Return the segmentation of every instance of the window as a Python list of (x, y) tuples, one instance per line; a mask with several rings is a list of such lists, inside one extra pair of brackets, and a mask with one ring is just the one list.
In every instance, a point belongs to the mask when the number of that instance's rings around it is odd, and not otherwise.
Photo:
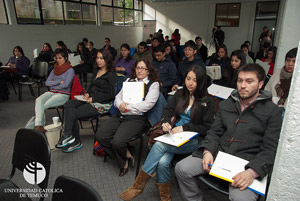
[(72, 24), (87, 25), (85, 24), (96, 25), (97, 23), (97, 8), (96, 0), (14, 0), (18, 24)]
[(0, 0), (0, 24), (8, 24), (7, 15), (5, 4), (4, 0)]
[(105, 25), (126, 26), (141, 26), (142, 24), (142, 0), (101, 0), (101, 16), (102, 24)]
[(240, 10), (241, 4), (239, 3), (225, 3), (223, 4), (216, 4), (215, 27), (216, 26), (221, 26), (234, 27), (238, 27), (239, 25), (240, 14)]

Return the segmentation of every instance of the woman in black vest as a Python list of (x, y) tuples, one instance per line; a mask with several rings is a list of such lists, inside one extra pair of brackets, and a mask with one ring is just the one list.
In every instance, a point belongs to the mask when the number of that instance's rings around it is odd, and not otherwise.
[(147, 113), (157, 102), (159, 95), (159, 83), (158, 72), (152, 65), (150, 61), (144, 59), (140, 59), (136, 61), (132, 71), (131, 77), (125, 81), (128, 82), (145, 82), (144, 101), (134, 104), (129, 104), (122, 101), (123, 93), (123, 89), (116, 95), (114, 104), (119, 110), (116, 114), (101, 126), (96, 134), (96, 138), (99, 143), (112, 158), (116, 158), (120, 169), (119, 176), (125, 175), (128, 171), (128, 162), (133, 167), (134, 159), (127, 146), (127, 144), (131, 138), (141, 133), (144, 129), (147, 123)]

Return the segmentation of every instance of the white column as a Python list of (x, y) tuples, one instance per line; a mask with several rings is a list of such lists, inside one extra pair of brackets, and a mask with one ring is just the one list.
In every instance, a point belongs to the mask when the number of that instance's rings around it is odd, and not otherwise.
[(300, 84), (300, 43), (299, 43), (296, 62), (295, 66), (287, 104), (286, 111), (284, 119), (280, 136), (280, 140), (278, 146), (275, 162), (267, 199), (269, 201), (294, 201), (299, 200), (300, 196), (300, 104), (300, 92), (299, 88)]

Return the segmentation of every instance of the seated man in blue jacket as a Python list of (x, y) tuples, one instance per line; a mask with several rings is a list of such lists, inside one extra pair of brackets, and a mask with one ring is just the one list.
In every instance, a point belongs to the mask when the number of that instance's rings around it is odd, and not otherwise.
[(175, 85), (173, 85), (172, 89), (173, 91), (177, 89), (179, 87), (177, 86), (182, 86), (184, 79), (186, 75), (187, 70), (193, 65), (197, 64), (205, 68), (205, 64), (202, 59), (197, 53), (197, 47), (194, 41), (190, 40), (186, 42), (184, 46), (184, 54), (185, 58), (179, 62), (177, 74), (177, 80)]
[(171, 87), (176, 83), (176, 72), (177, 70), (175, 65), (169, 57), (166, 57), (166, 55), (165, 48), (162, 46), (157, 46), (154, 50), (155, 60), (154, 58), (153, 64), (156, 68), (158, 71), (162, 89), (161, 93), (165, 94), (171, 91)]
[(197, 185), (195, 177), (209, 172), (211, 167), (207, 164), (213, 164), (215, 158), (219, 151), (222, 151), (249, 161), (249, 162), (244, 168), (245, 170), (237, 174), (232, 178), (233, 182), (229, 187), (229, 199), (233, 201), (238, 200), (249, 201), (257, 200), (258, 194), (246, 188), (256, 179), (261, 180), (269, 173), (274, 163), (282, 122), (281, 112), (280, 108), (273, 103), (271, 93), (267, 91), (260, 90), (263, 85), (266, 76), (262, 67), (257, 64), (247, 64), (238, 70), (237, 89), (232, 92), (230, 97), (226, 100), (221, 102), (215, 120), (203, 141), (200, 144), (197, 150), (190, 156), (177, 163), (175, 170), (183, 200), (196, 201), (202, 201), (202, 192)]

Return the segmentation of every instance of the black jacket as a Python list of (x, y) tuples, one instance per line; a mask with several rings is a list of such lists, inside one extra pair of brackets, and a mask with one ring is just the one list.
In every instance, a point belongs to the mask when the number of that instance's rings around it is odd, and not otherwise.
[(203, 151), (206, 147), (216, 158), (218, 151), (222, 151), (244, 159), (250, 161), (245, 167), (245, 169), (252, 168), (259, 175), (261, 180), (266, 174), (268, 174), (274, 162), (276, 152), (282, 123), (281, 109), (272, 102), (272, 96), (270, 92), (261, 90), (261, 93), (256, 100), (252, 103), (242, 112), (237, 90), (234, 90), (231, 95), (227, 100), (221, 102), (215, 120), (205, 138), (200, 144), (198, 149), (193, 154), (193, 156), (202, 158)]
[(108, 71), (100, 77), (94, 79), (96, 75), (97, 74), (95, 74), (91, 83), (87, 91), (92, 98), (94, 104), (95, 103), (109, 103), (113, 101), (115, 97), (116, 93), (117, 81), (117, 76), (115, 72)]
[(168, 92), (171, 88), (176, 82), (176, 68), (175, 64), (171, 61), (170, 57), (165, 57), (167, 58), (163, 61), (160, 61), (160, 62), (155, 59), (153, 62), (154, 67), (155, 66), (159, 73), (159, 77), (161, 82), (162, 82), (163, 86), (162, 85), (163, 89), (162, 92)]
[(201, 57), (196, 54), (194, 56), (194, 60), (192, 61), (188, 61), (187, 58), (179, 62), (179, 64), (177, 72), (177, 78), (176, 85), (177, 83), (180, 87), (183, 84), (185, 77), (187, 71), (192, 65), (197, 64), (205, 68), (205, 64), (202, 59)]
[[(203, 139), (214, 120), (214, 101), (212, 97), (208, 96), (200, 100), (195, 100), (195, 101), (194, 105), (197, 101), (197, 107), (196, 111), (197, 111), (196, 115), (194, 119), (191, 123), (185, 124), (183, 126), (183, 130), (186, 131), (190, 131), (199, 132), (199, 139)], [(162, 123), (168, 122), (171, 126), (171, 119), (175, 114), (176, 107), (178, 103), (180, 98), (182, 95), (183, 89), (179, 89), (175, 94), (167, 105), (164, 109), (162, 115)], [(177, 117), (176, 118), (176, 122), (180, 120), (179, 116)]]

